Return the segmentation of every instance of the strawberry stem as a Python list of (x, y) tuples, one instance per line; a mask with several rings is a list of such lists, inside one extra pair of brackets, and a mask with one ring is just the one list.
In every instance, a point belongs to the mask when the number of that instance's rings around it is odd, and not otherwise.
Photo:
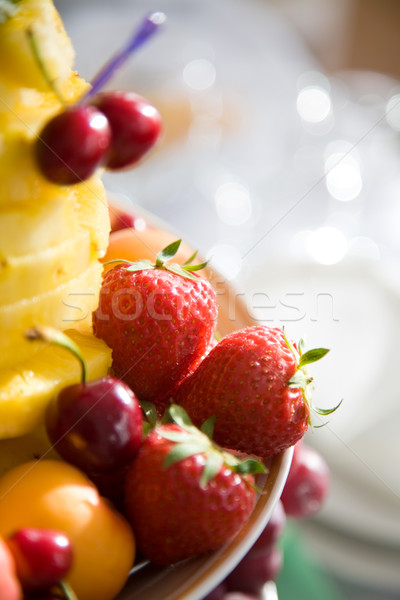
[(124, 47), (113, 56), (100, 71), (91, 82), (92, 88), (81, 98), (80, 103), (84, 103), (91, 99), (94, 95), (98, 93), (112, 77), (117, 69), (121, 67), (133, 53), (143, 45), (159, 28), (165, 22), (166, 16), (161, 12), (154, 12), (143, 19)]

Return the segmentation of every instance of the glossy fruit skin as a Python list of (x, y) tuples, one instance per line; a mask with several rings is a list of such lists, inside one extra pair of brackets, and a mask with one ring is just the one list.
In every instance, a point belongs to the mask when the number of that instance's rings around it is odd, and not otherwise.
[(11, 553), (4, 539), (0, 536), (0, 598), (7, 600), (22, 600), (22, 590), (16, 574), (15, 562)]
[(99, 306), (93, 315), (94, 335), (104, 340), (112, 350), (113, 371), (132, 388), (140, 400), (153, 401), (162, 413), (170, 392), (206, 352), (214, 336), (217, 314), (216, 295), (210, 283), (203, 277), (197, 276), (192, 280), (162, 269), (146, 269), (130, 273), (124, 263), (111, 269), (105, 273), (99, 299)]
[(61, 460), (52, 460), (42, 459), (38, 461), (30, 461), (10, 470), (0, 478), (1, 509), (0, 514), (0, 535), (6, 538), (19, 529), (25, 526), (63, 531), (70, 539), (74, 552), (73, 565), (66, 579), (80, 600), (112, 600), (124, 585), (135, 557), (135, 540), (131, 529), (125, 518), (99, 496), (98, 491), (85, 475), (75, 467)]
[(55, 585), (67, 575), (72, 565), (73, 557), (73, 549), (67, 536), (63, 533), (58, 531), (25, 527), (17, 531), (7, 539), (7, 544), (11, 551), (15, 561), (18, 577), (24, 590), (46, 589)]
[(276, 579), (282, 567), (283, 561), (283, 554), (281, 549), (277, 546), (271, 546), (270, 548), (259, 554), (254, 555), (250, 554), (243, 559), (226, 579), (225, 583), (229, 591), (239, 591), (256, 595), (260, 593), (265, 583)]
[(151, 149), (159, 137), (161, 129), (161, 118), (159, 112), (144, 98), (131, 92), (120, 91), (104, 92), (96, 96), (92, 101), (92, 105), (96, 106), (107, 118), (110, 124), (112, 135), (111, 145), (107, 156), (106, 165), (107, 169), (121, 169), (134, 165)]
[(172, 564), (186, 558), (216, 549), (235, 535), (251, 514), (255, 504), (256, 493), (252, 484), (255, 480), (251, 475), (243, 476), (236, 473), (223, 465), (214, 478), (203, 487), (200, 486), (200, 479), (205, 462), (205, 457), (203, 453), (193, 455), (173, 464), (165, 469), (163, 465), (164, 459), (175, 444), (160, 435), (163, 431), (183, 431), (178, 425), (158, 425), (146, 438), (126, 476), (125, 499), (125, 512), (134, 529), (138, 547), (145, 556), (155, 563), (163, 565)]
[(76, 184), (89, 178), (104, 161), (111, 142), (111, 129), (105, 116), (94, 107), (76, 105), (58, 114), (47, 123), (39, 135), (35, 145), (35, 157), (40, 171), (48, 180), (56, 184), (63, 185)]
[(316, 450), (302, 442), (296, 445), (293, 456), (292, 464), (289, 473), (281, 498), (286, 514), (291, 517), (297, 519), (302, 519), (311, 517), (320, 511), (329, 493), (330, 481), (330, 473), (328, 465), (323, 458)]
[(297, 368), (295, 355), (286, 343), (282, 330), (263, 326), (251, 326), (229, 334), (215, 346), (193, 374), (182, 383), (174, 399), (176, 403), (184, 407), (197, 427), (211, 416), (216, 415), (214, 439), (219, 445), (263, 457), (268, 457), (278, 453), (293, 445), (302, 438), (308, 427), (309, 410), (300, 388), (288, 385)]
[(112, 473), (130, 463), (137, 451), (142, 440), (143, 426), (142, 410), (136, 397), (128, 386), (114, 377), (107, 376), (89, 382), (77, 384), (63, 388), (55, 398), (48, 405), (45, 418), (47, 434), (57, 452), (67, 461), (77, 466), (90, 476), (105, 473)]

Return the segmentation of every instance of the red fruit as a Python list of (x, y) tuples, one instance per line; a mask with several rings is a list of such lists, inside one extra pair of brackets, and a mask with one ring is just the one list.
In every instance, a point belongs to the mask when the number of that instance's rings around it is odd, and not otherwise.
[(73, 553), (69, 538), (63, 533), (51, 530), (31, 528), (27, 527), (19, 530), (7, 539), (6, 542), (15, 560), (17, 574), (23, 588), (27, 590), (45, 589), (55, 585), (65, 577), (72, 566)]
[(74, 184), (85, 180), (90, 177), (103, 162), (111, 142), (111, 130), (107, 118), (94, 107), (77, 105), (62, 112), (50, 120), (40, 133), (35, 146), (35, 154), (39, 169), (46, 178), (52, 182), (62, 185)]
[(239, 590), (251, 594), (259, 594), (267, 581), (272, 581), (276, 579), (282, 567), (283, 561), (283, 554), (281, 548), (274, 546), (257, 555), (249, 554), (239, 563), (225, 581), (228, 590), (233, 591)]
[(17, 578), (15, 562), (11, 552), (3, 538), (0, 536), (0, 598), (4, 600), (22, 600), (22, 590), (19, 582)]
[[(229, 454), (220, 452), (206, 435), (193, 427), (180, 407), (173, 406), (175, 423), (156, 426), (147, 436), (126, 476), (125, 501), (125, 512), (134, 530), (138, 547), (147, 558), (158, 564), (169, 564), (216, 549), (233, 537), (249, 517), (255, 505), (256, 495), (253, 477), (245, 467), (250, 461), (240, 461)], [(258, 471), (261, 466), (257, 461), (251, 461)], [(184, 414), (180, 420), (176, 414)]]
[(91, 477), (114, 473), (129, 464), (137, 451), (142, 439), (143, 425), (142, 412), (139, 402), (132, 391), (125, 383), (109, 376), (65, 387), (49, 402), (46, 412), (46, 430), (55, 450), (67, 461), (77, 466)]
[(299, 354), (280, 329), (263, 326), (252, 326), (229, 334), (216, 345), (191, 376), (182, 383), (175, 397), (175, 401), (186, 409), (195, 424), (199, 425), (211, 416), (216, 414), (214, 440), (222, 446), (264, 457), (273, 455), (291, 446), (301, 438), (307, 430), (310, 416), (308, 392), (307, 387), (310, 380), (303, 370), (305, 365), (322, 357), (328, 351), (324, 349), (311, 350), (303, 355)]
[(158, 139), (161, 129), (161, 118), (159, 112), (145, 99), (138, 95), (131, 92), (117, 91), (113, 92), (104, 92), (95, 97), (91, 103), (104, 113), (110, 124), (112, 135), (112, 139), (105, 166), (110, 169), (120, 169), (135, 164), (148, 152)]
[(179, 247), (180, 240), (170, 245), (159, 254), (154, 265), (147, 261), (120, 264), (105, 273), (99, 299), (99, 306), (93, 316), (94, 334), (101, 338), (113, 349), (113, 369), (116, 375), (130, 386), (140, 399), (154, 402), (161, 411), (168, 400), (168, 394), (202, 357), (208, 348), (214, 335), (217, 313), (216, 296), (211, 284), (204, 278), (189, 271), (197, 267), (182, 268), (175, 264), (165, 264), (165, 260), (172, 257)]
[(330, 481), (330, 471), (325, 461), (317, 451), (306, 445), (301, 443), (296, 445), (290, 470), (281, 498), (283, 504), (287, 515), (297, 519), (301, 519), (313, 516), (321, 509), (328, 494)]

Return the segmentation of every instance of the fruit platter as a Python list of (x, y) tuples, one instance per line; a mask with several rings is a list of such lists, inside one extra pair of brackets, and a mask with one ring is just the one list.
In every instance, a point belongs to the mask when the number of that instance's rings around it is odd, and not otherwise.
[(4, 600), (135, 600), (201, 600), (231, 572), (264, 531), (285, 487), (295, 445), (300, 443), (310, 424), (311, 402), (308, 366), (326, 354), (324, 347), (306, 351), (301, 343), (293, 343), (283, 330), (254, 323), (236, 291), (169, 226), (136, 207), (120, 207), (107, 195), (102, 180), (103, 172), (135, 167), (156, 144), (163, 128), (158, 110), (134, 92), (103, 91), (116, 69), (163, 24), (164, 15), (156, 12), (144, 18), (129, 41), (88, 84), (73, 70), (74, 50), (52, 0), (5, 0), (0, 3), (0, 256), (0, 597)]

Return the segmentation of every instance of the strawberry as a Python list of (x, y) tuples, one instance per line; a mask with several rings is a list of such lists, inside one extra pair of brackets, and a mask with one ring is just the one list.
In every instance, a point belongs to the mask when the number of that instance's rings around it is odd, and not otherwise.
[(253, 473), (265, 471), (265, 467), (258, 461), (251, 458), (241, 460), (217, 447), (206, 433), (212, 429), (213, 418), (206, 422), (201, 430), (194, 427), (181, 407), (172, 404), (169, 410), (175, 423), (158, 424), (148, 433), (127, 473), (125, 481), (125, 513), (133, 528), (138, 548), (152, 562), (162, 565), (172, 564), (184, 559), (216, 549), (235, 536), (250, 515), (255, 505), (256, 495)]
[[(309, 425), (311, 401), (308, 388), (310, 381), (304, 366), (321, 358), (329, 351), (321, 348), (303, 354), (288, 340), (281, 329), (262, 326), (251, 326), (227, 335), (210, 352), (194, 373), (181, 384), (174, 398), (188, 413), (196, 426), (214, 414), (216, 418), (214, 437), (216, 442), (225, 447), (264, 457), (269, 457), (291, 446), (304, 435)], [(321, 414), (327, 414), (332, 411), (314, 409)]]
[(112, 348), (113, 372), (133, 389), (139, 399), (154, 402), (162, 412), (167, 403), (168, 394), (194, 367), (206, 353), (213, 339), (216, 326), (217, 310), (216, 295), (210, 283), (195, 272), (206, 264), (180, 266), (175, 263), (168, 262), (176, 253), (180, 244), (179, 239), (159, 253), (154, 264), (147, 260), (134, 263), (123, 261), (105, 273), (101, 289), (98, 308), (93, 315), (94, 334), (102, 339)]

